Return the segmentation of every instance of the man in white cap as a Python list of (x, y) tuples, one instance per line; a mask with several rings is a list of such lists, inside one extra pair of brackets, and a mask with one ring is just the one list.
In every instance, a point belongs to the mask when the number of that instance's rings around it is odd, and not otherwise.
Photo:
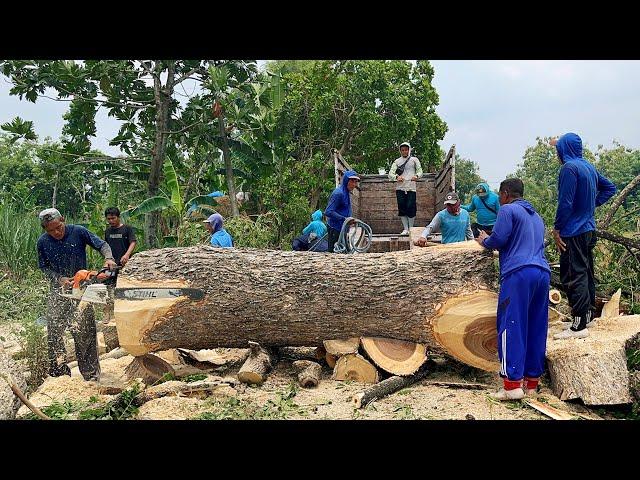
[(71, 375), (70, 369), (66, 363), (66, 350), (63, 340), (64, 332), (68, 325), (73, 335), (79, 370), (85, 380), (99, 381), (100, 369), (97, 348), (97, 334), (93, 308), (85, 308), (80, 315), (75, 315), (77, 307), (76, 301), (60, 296), (60, 286), (71, 286), (75, 273), (79, 270), (87, 269), (86, 245), (98, 250), (105, 259), (104, 268), (114, 269), (116, 265), (109, 245), (84, 227), (79, 225), (65, 225), (64, 218), (56, 208), (49, 208), (40, 212), (39, 217), (44, 232), (37, 241), (38, 265), (50, 282), (50, 292), (47, 313), (47, 326), (48, 352), (50, 364), (49, 376)]
[(445, 195), (444, 203), (445, 208), (437, 213), (429, 225), (427, 225), (418, 240), (413, 243), (417, 246), (426, 246), (427, 238), (431, 233), (439, 231), (442, 233), (442, 244), (460, 242), (474, 239), (473, 232), (471, 228), (469, 213), (465, 210), (460, 208), (460, 201), (456, 192), (450, 192)]
[(388, 176), (390, 180), (397, 182), (396, 187), (396, 194), (398, 209), (398, 215), (401, 219), (403, 225), (403, 229), (400, 235), (404, 235), (409, 234), (410, 230), (413, 226), (417, 210), (416, 201), (416, 180), (421, 177), (423, 173), (419, 159), (411, 155), (411, 145), (407, 142), (403, 142), (399, 147), (401, 156), (392, 162)]

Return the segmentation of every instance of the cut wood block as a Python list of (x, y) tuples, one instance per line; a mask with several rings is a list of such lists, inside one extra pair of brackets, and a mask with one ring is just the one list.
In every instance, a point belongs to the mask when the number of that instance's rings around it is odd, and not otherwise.
[(251, 351), (247, 359), (238, 373), (238, 380), (243, 383), (252, 384), (261, 384), (266, 380), (268, 373), (272, 370), (274, 362), (273, 356), (269, 350), (260, 346), (257, 342), (249, 342), (249, 344)]
[(305, 360), (298, 360), (292, 363), (299, 372), (298, 377), (299, 384), (304, 388), (316, 387), (318, 385), (321, 372), (321, 365), (313, 361)]
[(363, 349), (375, 364), (382, 369), (392, 374), (401, 376), (414, 374), (426, 360), (426, 347), (421, 344), (399, 340), (377, 337), (362, 337), (361, 342)]
[(640, 315), (606, 317), (599, 319), (594, 327), (589, 328), (589, 337), (578, 339), (554, 340), (552, 335), (560, 330), (549, 329), (546, 354), (552, 389), (555, 395), (562, 400), (581, 398), (585, 405), (614, 405), (631, 403), (633, 399), (630, 389), (630, 373), (627, 365), (626, 346), (640, 336)]
[(619, 307), (621, 294), (621, 289), (618, 289), (612, 296), (610, 300), (604, 304), (600, 317), (603, 318), (608, 318), (617, 317), (620, 315), (620, 311)]
[(342, 339), (326, 340), (323, 342), (326, 352), (336, 357), (357, 352), (359, 347), (360, 341), (359, 337), (352, 337), (354, 338)]
[(349, 380), (362, 383), (377, 383), (379, 379), (378, 371), (374, 365), (369, 362), (359, 354), (348, 354), (342, 356), (337, 360), (332, 378), (335, 380)]
[(333, 369), (334, 368), (338, 357), (335, 356), (330, 354), (329, 352), (326, 352), (325, 356), (325, 360), (328, 366)]

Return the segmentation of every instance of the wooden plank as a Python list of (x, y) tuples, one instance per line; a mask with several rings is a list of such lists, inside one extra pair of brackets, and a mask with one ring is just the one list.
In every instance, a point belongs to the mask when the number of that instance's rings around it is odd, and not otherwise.
[(524, 400), (524, 403), (528, 405), (532, 408), (555, 420), (574, 420), (576, 416), (566, 411), (561, 410), (541, 402), (537, 400), (528, 398)]

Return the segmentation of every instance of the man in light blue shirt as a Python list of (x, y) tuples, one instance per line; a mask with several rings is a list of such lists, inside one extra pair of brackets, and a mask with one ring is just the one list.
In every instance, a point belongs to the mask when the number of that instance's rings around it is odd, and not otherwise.
[(233, 248), (233, 240), (229, 233), (223, 228), (224, 220), (220, 214), (214, 213), (208, 217), (208, 219), (203, 222), (211, 235), (210, 242), (212, 246), (222, 248)]
[(468, 211), (460, 209), (460, 201), (456, 192), (450, 192), (446, 194), (444, 202), (445, 208), (437, 213), (429, 225), (425, 228), (420, 238), (413, 244), (420, 247), (426, 246), (427, 238), (431, 233), (439, 231), (442, 232), (442, 244), (461, 242), (474, 239), (470, 223), (470, 217)]

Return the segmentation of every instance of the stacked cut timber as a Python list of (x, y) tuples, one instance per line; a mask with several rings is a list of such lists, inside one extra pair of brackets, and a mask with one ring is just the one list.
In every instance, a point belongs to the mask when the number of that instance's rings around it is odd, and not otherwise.
[(183, 297), (169, 299), (115, 300), (115, 317), (121, 346), (137, 356), (153, 351), (179, 347), (193, 349), (224, 347), (246, 347), (251, 340), (265, 347), (294, 346), (321, 346), (324, 340), (369, 337), (391, 338), (424, 345), (428, 351), (451, 355), (476, 367), (492, 370), (497, 368), (495, 338), (496, 278), (492, 255), (473, 241), (390, 253), (358, 255), (317, 254), (250, 249), (218, 249), (207, 246), (159, 249), (142, 252), (133, 258), (119, 276), (118, 287), (189, 287), (204, 290), (203, 300), (193, 300)]

